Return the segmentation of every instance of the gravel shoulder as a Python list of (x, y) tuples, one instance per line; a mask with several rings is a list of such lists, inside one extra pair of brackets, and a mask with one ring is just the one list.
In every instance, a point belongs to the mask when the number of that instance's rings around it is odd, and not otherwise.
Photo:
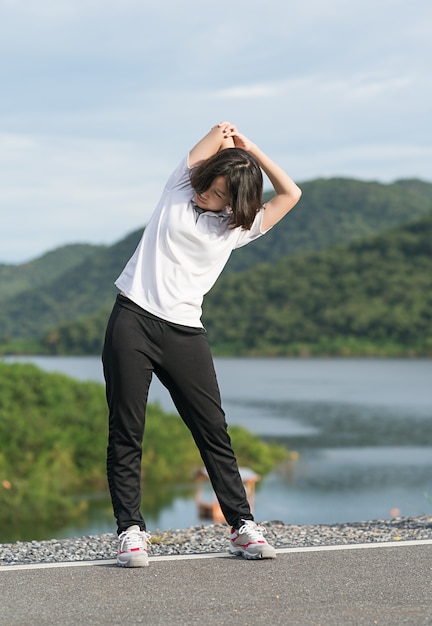
[[(278, 521), (260, 522), (265, 527), (267, 540), (276, 548), (346, 545), (352, 544), (420, 540), (432, 540), (432, 516), (427, 516), (327, 525), (312, 525), (294, 526)], [(113, 533), (94, 536), (86, 536), (74, 538), (0, 544), (0, 565), (20, 565), (24, 564), (115, 559), (117, 550), (117, 536)], [(150, 548), (150, 556), (180, 555), (221, 552), (227, 551), (228, 541), (228, 526), (223, 524), (196, 526), (181, 530), (157, 531), (153, 533)]]

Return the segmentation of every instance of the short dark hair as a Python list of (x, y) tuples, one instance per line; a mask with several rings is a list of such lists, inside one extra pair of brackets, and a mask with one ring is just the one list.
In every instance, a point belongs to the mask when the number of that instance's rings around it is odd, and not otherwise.
[(219, 176), (225, 176), (229, 198), (229, 205), (232, 210), (231, 227), (241, 227), (245, 230), (249, 230), (262, 203), (263, 177), (261, 169), (256, 159), (248, 152), (239, 148), (228, 148), (222, 150), (192, 169), (190, 176), (192, 187), (198, 194), (203, 193), (209, 189), (214, 179)]

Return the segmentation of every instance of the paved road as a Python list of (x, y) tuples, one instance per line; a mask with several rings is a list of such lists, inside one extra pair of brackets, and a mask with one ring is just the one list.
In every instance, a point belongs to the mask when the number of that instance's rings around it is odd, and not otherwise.
[(432, 542), (407, 542), (387, 545), (315, 550), (307, 549), (279, 550), (277, 559), (254, 562), (224, 555), (174, 560), (162, 557), (151, 559), (150, 567), (142, 569), (119, 569), (110, 561), (89, 565), (22, 569), (0, 566), (0, 624), (11, 626), (141, 624), (170, 626), (197, 625), (219, 626), (292, 625), (297, 626), (400, 625), (420, 626), (432, 624)]

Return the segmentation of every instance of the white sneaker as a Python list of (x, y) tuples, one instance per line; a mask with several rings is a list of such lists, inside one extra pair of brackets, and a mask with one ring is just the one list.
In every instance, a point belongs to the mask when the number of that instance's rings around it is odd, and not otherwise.
[(135, 525), (130, 527), (119, 535), (119, 543), (117, 559), (117, 565), (124, 567), (144, 567), (149, 565), (147, 545), (150, 539), (150, 535), (144, 531), (141, 531), (139, 525)]
[(242, 520), (245, 524), (238, 530), (232, 528), (230, 538), (230, 545), (229, 549), (232, 554), (242, 556), (247, 559), (272, 559), (276, 558), (276, 551), (266, 540), (263, 536), (266, 532), (265, 528), (257, 524), (251, 520)]

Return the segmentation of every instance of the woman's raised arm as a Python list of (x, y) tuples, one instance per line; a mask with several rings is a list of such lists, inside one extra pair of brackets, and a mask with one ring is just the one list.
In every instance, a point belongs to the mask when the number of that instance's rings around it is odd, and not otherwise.
[(233, 126), (228, 122), (221, 122), (210, 130), (189, 152), (188, 163), (189, 167), (193, 167), (197, 165), (201, 162), (209, 158), (221, 150), (226, 148), (230, 148), (234, 147), (234, 140), (230, 137), (226, 136), (225, 131), (226, 128), (230, 128)]
[(222, 129), (222, 133), (225, 137), (233, 140), (235, 147), (241, 148), (247, 151), (255, 157), (262, 169), (268, 177), (274, 189), (276, 196), (266, 203), (265, 209), (262, 222), (262, 230), (267, 230), (278, 222), (296, 205), (300, 198), (302, 193), (300, 189), (284, 170), (273, 161), (252, 142), (246, 137), (237, 131), (236, 127), (232, 125), (225, 125)]

